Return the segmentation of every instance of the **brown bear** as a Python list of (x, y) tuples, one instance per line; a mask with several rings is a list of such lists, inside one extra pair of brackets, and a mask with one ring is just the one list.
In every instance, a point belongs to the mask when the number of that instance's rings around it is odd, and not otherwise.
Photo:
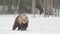
[(26, 30), (27, 29), (29, 20), (27, 16), (25, 15), (18, 15), (15, 20), (13, 27), (13, 31), (14, 30), (18, 27), (18, 30)]

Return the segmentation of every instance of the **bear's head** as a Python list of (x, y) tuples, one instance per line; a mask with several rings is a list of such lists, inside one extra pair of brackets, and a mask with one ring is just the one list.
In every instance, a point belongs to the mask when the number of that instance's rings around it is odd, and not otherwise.
[(18, 21), (21, 25), (23, 23), (24, 24), (28, 22), (29, 21), (27, 16), (25, 15), (21, 15), (18, 17)]

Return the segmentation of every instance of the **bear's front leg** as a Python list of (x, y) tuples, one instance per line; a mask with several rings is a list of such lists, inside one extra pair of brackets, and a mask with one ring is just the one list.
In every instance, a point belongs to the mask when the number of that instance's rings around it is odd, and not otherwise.
[(21, 30), (25, 30), (24, 31), (27, 29), (28, 25), (28, 23), (24, 24), (21, 25)]
[(18, 24), (18, 30), (22, 29), (21, 28), (21, 25)]
[(13, 26), (13, 30), (14, 30), (18, 27), (18, 23), (16, 21)]

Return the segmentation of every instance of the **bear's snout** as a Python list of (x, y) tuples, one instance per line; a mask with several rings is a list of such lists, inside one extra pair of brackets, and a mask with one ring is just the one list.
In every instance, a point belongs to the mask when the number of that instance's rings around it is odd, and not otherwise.
[(26, 19), (22, 19), (22, 21), (26, 21)]

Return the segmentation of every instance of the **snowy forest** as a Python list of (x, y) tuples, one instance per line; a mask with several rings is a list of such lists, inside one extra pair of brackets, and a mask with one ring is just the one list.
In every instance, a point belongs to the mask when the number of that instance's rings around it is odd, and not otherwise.
[[(42, 14), (43, 13), (45, 15), (50, 15), (59, 16), (60, 12), (59, 10), (60, 8), (60, 0), (0, 0), (0, 14), (19, 14), (24, 13), (35, 14), (39, 14), (37, 13)], [(38, 10), (39, 10), (39, 11), (38, 12)]]
[[(0, 34), (60, 34), (60, 0), (0, 0)], [(24, 17), (30, 19), (28, 20), (28, 26), (27, 29), (25, 31), (22, 31), (22, 30), (17, 30), (20, 27), (21, 23), (17, 24), (18, 23), (18, 20), (20, 22), (20, 18), (18, 18), (22, 14), (26, 15), (27, 17)], [(17, 22), (16, 24), (18, 25), (18, 27), (17, 26), (15, 30), (13, 30), (13, 25), (14, 23)], [(24, 28), (21, 28), (21, 29), (24, 29)], [(15, 19), (17, 19), (15, 20)], [(18, 16), (18, 17), (17, 16)], [(17, 17), (17, 18), (16, 18)]]

